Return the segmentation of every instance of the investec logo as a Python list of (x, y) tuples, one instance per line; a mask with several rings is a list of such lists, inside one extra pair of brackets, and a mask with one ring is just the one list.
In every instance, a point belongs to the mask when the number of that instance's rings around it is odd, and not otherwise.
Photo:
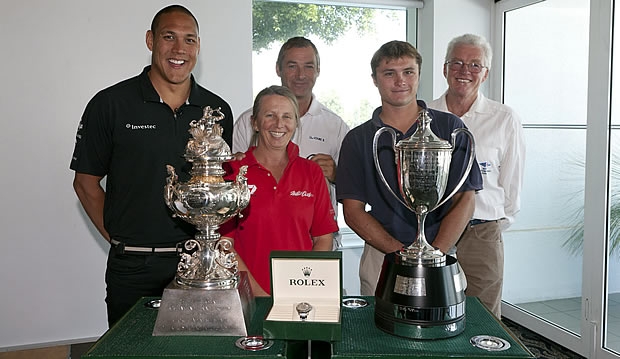
[(324, 279), (314, 279), (310, 278), (312, 272), (312, 268), (306, 266), (301, 269), (302, 275), (303, 273), (304, 278), (289, 278), (289, 286), (308, 286), (312, 287), (321, 286), (323, 287), (326, 286)]
[(156, 130), (157, 128), (155, 124), (151, 124), (135, 125), (127, 123), (126, 126), (127, 129), (134, 130)]

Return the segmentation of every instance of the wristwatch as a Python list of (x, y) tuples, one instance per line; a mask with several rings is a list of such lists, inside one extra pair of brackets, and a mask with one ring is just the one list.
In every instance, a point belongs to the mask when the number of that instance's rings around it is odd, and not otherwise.
[(298, 313), (301, 320), (301, 321), (305, 321), (307, 318), (309, 312), (312, 311), (313, 307), (309, 303), (305, 302), (301, 302), (296, 305), (296, 310)]

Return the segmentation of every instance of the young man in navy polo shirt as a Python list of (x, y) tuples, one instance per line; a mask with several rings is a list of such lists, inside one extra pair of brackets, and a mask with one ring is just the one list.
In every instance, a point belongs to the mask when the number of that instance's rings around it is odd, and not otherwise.
[[(415, 214), (398, 202), (382, 182), (374, 166), (372, 139), (379, 128), (390, 125), (397, 134), (397, 141), (411, 136), (417, 128), (416, 121), (421, 111), (427, 110), (425, 102), (416, 99), (422, 57), (411, 44), (401, 41), (392, 41), (383, 45), (374, 55), (371, 61), (372, 77), (381, 97), (382, 106), (375, 110), (370, 120), (350, 131), (343, 141), (337, 172), (337, 199), (342, 202), (346, 223), (366, 242), (360, 262), (360, 287), (362, 295), (374, 295), (384, 256), (411, 244), (416, 237), (417, 221)], [(479, 169), (474, 167), (459, 191), (447, 202), (428, 214), (425, 224), (425, 234), (429, 243), (445, 253), (452, 252), (456, 243), (472, 215), (474, 208), (474, 192), (483, 188)], [(463, 136), (458, 136), (455, 145), (459, 150), (453, 152), (448, 181), (448, 192), (453, 188), (466, 170), (470, 150)], [(431, 119), (431, 130), (439, 137), (449, 141), (453, 130), (464, 126), (463, 122), (454, 115), (428, 109)], [(396, 168), (393, 151), (382, 151), (379, 161), (389, 184), (397, 191)], [(378, 143), (380, 148), (393, 148), (390, 136), (383, 136)], [(372, 208), (366, 212), (367, 204)]]

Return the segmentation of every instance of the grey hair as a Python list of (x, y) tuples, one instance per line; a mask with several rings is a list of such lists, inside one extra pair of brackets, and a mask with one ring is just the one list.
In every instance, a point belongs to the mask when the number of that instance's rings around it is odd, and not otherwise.
[(455, 48), (460, 45), (469, 45), (477, 47), (482, 50), (483, 58), (480, 60), (484, 61), (482, 65), (490, 69), (493, 54), (492, 53), (492, 49), (488, 41), (483, 37), (478, 35), (470, 34), (466, 34), (453, 38), (449, 43), (447, 49), (445, 58), (445, 62), (450, 61)]

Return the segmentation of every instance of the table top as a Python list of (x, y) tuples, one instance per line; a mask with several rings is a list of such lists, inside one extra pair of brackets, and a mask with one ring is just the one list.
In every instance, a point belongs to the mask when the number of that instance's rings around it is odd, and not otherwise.
[[(362, 308), (342, 308), (342, 341), (333, 343), (313, 342), (312, 358), (333, 358), (350, 359), (373, 358), (444, 358), (448, 357), (463, 358), (535, 358), (481, 303), (477, 298), (468, 297), (466, 304), (466, 323), (464, 332), (452, 338), (432, 340), (416, 340), (399, 337), (383, 332), (374, 325), (374, 297), (362, 297), (369, 301), (370, 305)], [(142, 298), (119, 322), (105, 333), (82, 358), (131, 359), (164, 357), (169, 358), (272, 358), (308, 358), (307, 342), (274, 340), (270, 348), (259, 351), (249, 351), (238, 348), (235, 343), (239, 337), (217, 336), (151, 336), (158, 311), (147, 307), (144, 304), (156, 298)], [(477, 335), (490, 335), (499, 337), (509, 342), (511, 346), (507, 351), (491, 352), (477, 348), (470, 344), (470, 338)], [(256, 311), (248, 331), (248, 335), (262, 335), (262, 323), (272, 303), (271, 298), (260, 297), (256, 299)]]
[[(343, 308), (342, 319), (342, 341), (333, 343), (333, 354), (330, 358), (376, 358), (380, 352), (380, 358), (444, 358), (448, 356), (452, 358), (535, 358), (515, 336), (474, 297), (466, 297), (466, 309), (465, 330), (460, 334), (450, 338), (431, 340), (417, 340), (398, 337), (387, 333), (377, 328), (374, 323), (374, 297), (362, 297), (369, 301), (369, 306), (355, 309)], [(471, 338), (479, 335), (488, 335), (498, 337), (510, 342), (510, 348), (506, 350), (493, 352), (475, 347), (469, 342)]]
[[(140, 300), (123, 318), (104, 334), (82, 358), (108, 358), (121, 359), (158, 358), (162, 357), (171, 358), (223, 358), (232, 359), (255, 358), (274, 358), (281, 359), (291, 357), (288, 351), (295, 350), (298, 343), (289, 343), (282, 341), (272, 341), (272, 347), (259, 351), (249, 351), (238, 348), (234, 343), (241, 337), (221, 336), (152, 336), (153, 330), (157, 316), (157, 310), (148, 308), (145, 304), (154, 299), (160, 298), (148, 297)], [(271, 306), (271, 298), (257, 298), (255, 315), (248, 329), (248, 335), (262, 335), (262, 321)]]

